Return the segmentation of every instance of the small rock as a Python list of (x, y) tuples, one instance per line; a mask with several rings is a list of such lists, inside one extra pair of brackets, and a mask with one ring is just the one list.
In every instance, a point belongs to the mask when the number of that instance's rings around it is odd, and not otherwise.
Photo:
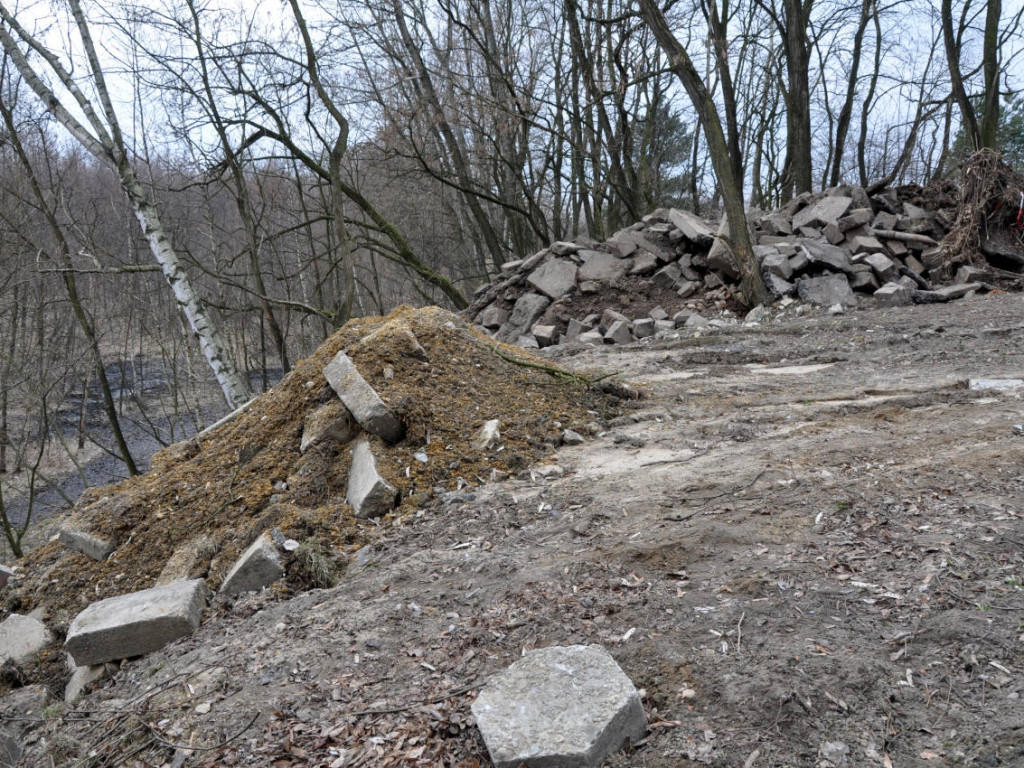
[(359, 439), (352, 448), (352, 463), (349, 474), (346, 501), (353, 509), (356, 518), (365, 519), (380, 517), (394, 509), (397, 503), (398, 491), (379, 475), (376, 468), (376, 460), (366, 439)]
[(605, 340), (618, 344), (626, 344), (634, 341), (633, 335), (630, 331), (630, 324), (628, 320), (624, 321), (616, 320), (608, 329), (604, 336)]
[(571, 445), (569, 446), (579, 445), (585, 442), (585, 438), (575, 430), (567, 429), (563, 431), (561, 438), (564, 445)]
[(488, 329), (494, 330), (499, 328), (508, 321), (509, 317), (508, 311), (495, 305), (490, 305), (481, 312), (477, 319), (478, 323)]
[(500, 419), (494, 419), (485, 422), (477, 433), (473, 441), (474, 448), (481, 451), (493, 449), (500, 440)]
[(226, 577), (219, 591), (225, 595), (232, 596), (243, 592), (258, 591), (270, 585), (284, 575), (285, 570), (281, 562), (277, 549), (269, 535), (264, 533), (257, 538), (239, 558)]
[(655, 321), (650, 318), (637, 319), (633, 324), (633, 334), (639, 339), (648, 337), (654, 334), (655, 330)]
[(10, 660), (19, 665), (32, 664), (40, 652), (55, 640), (53, 635), (42, 622), (34, 618), (18, 614), (11, 614), (0, 623), (0, 665)]

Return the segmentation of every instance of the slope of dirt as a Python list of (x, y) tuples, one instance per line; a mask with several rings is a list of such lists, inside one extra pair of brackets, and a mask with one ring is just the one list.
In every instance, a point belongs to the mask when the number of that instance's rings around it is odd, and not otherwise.
[(745, 326), (643, 345), (560, 349), (561, 363), (623, 372), (650, 392), (593, 441), (557, 451), (565, 477), (514, 477), (383, 526), (334, 589), (309, 591), (284, 602), (269, 593), (217, 605), (196, 635), (126, 665), (97, 690), (38, 730), (26, 764), (127, 765), (384, 766), (489, 765), (468, 708), (481, 684), (527, 649), (551, 644), (604, 643), (643, 692), (650, 733), (610, 766), (1016, 766), (1024, 764), (1020, 695), (1024, 689), (1024, 447), (1021, 389), (970, 389), (966, 380), (1024, 378), (1024, 299), (992, 293), (952, 304), (798, 319), (767, 327)]
[[(348, 323), (266, 395), (257, 398), (242, 414), (199, 439), (177, 444), (153, 456), (153, 471), (114, 486), (87, 491), (73, 513), (88, 529), (114, 536), (121, 544), (110, 558), (100, 563), (53, 542), (31, 553), (20, 566), (28, 576), (20, 586), (4, 591), (4, 614), (43, 608), (48, 624), (60, 633), (81, 609), (98, 599), (149, 588), (179, 546), (198, 550), (186, 578), (204, 577), (215, 590), (239, 555), (259, 533), (276, 527), (324, 556), (328, 569), (341, 570), (348, 555), (365, 545), (377, 528), (414, 513), (432, 501), (550, 459), (564, 428), (587, 432), (610, 411), (612, 400), (580, 382), (556, 377), (535, 367), (551, 364), (482, 336), (453, 314), (437, 308), (413, 310), (405, 306), (385, 318), (365, 318)], [(407, 428), (405, 437), (393, 447), (373, 441), (379, 472), (401, 492), (402, 505), (379, 523), (355, 519), (344, 499), (351, 452), (334, 444), (299, 452), (306, 417), (320, 406), (339, 400), (320, 372), (339, 350), (345, 350)], [(502, 442), (487, 451), (470, 445), (483, 422), (500, 419)], [(309, 574), (296, 566), (282, 592), (308, 585)], [(423, 350), (410, 348), (406, 334), (411, 330)]]

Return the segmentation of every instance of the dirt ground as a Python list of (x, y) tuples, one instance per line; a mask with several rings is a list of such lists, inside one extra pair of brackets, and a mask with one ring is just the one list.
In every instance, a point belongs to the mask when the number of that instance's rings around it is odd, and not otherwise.
[(809, 317), (639, 345), (559, 350), (558, 364), (620, 372), (649, 394), (584, 445), (557, 449), (564, 476), (512, 478), (448, 497), (381, 530), (352, 560), (338, 587), (285, 598), (268, 593), (215, 604), (196, 635), (123, 667), (36, 732), (27, 765), (123, 765), (220, 766), (489, 765), (468, 708), (481, 684), (528, 649), (553, 644), (604, 643), (643, 693), (650, 733), (609, 766), (761, 768), (791, 766), (1024, 766), (1024, 493), (1024, 389), (970, 389), (966, 380), (1024, 378), (1024, 296), (996, 293), (947, 304)]

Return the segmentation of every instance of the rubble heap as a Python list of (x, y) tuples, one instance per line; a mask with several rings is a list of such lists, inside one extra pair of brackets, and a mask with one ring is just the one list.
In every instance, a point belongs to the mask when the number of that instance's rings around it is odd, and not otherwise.
[[(715, 226), (684, 210), (660, 209), (601, 243), (582, 238), (574, 242), (558, 242), (526, 259), (504, 264), (501, 276), (480, 291), (465, 315), (495, 339), (525, 347), (544, 347), (571, 342), (592, 344), (627, 343), (684, 328), (701, 328), (709, 323), (700, 313), (734, 307), (740, 277), (738, 267), (720, 234), (727, 234), (727, 222)], [(1001, 284), (1021, 285), (1019, 276), (988, 263), (952, 258), (943, 243), (957, 219), (954, 199), (917, 187), (890, 189), (871, 196), (859, 186), (841, 186), (816, 194), (804, 193), (773, 213), (750, 216), (756, 256), (770, 294), (776, 299), (795, 298), (814, 305), (847, 308), (863, 303), (883, 306), (950, 301)], [(923, 206), (930, 200), (943, 203), (933, 211)], [(1019, 266), (1024, 269), (1024, 247)]]
[(94, 665), (149, 651), (195, 629), (210, 591), (229, 602), (242, 592), (270, 586), (284, 594), (310, 586), (330, 586), (355, 552), (368, 543), (378, 527), (431, 506), (465, 500), (472, 487), (493, 478), (537, 470), (540, 477), (553, 469), (553, 448), (599, 430), (613, 400), (585, 379), (486, 338), (455, 315), (435, 307), (415, 310), (403, 306), (385, 318), (355, 319), (328, 339), (314, 355), (300, 362), (277, 386), (196, 438), (167, 448), (154, 456), (150, 473), (83, 494), (56, 540), (27, 555), (1, 594), (0, 637), (12, 632), (30, 646), (30, 671), (40, 653), (63, 670), (63, 657), (51, 643), (63, 641), (78, 666)]

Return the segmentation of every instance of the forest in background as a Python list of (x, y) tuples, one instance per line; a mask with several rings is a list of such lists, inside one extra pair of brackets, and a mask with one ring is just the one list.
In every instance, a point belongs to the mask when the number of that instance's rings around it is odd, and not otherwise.
[[(684, 0), (664, 6), (630, 0), (436, 0), (104, 3), (70, 1), (0, 3), (0, 469), (7, 500), (47, 484), (49, 467), (68, 457), (106, 454), (132, 473), (144, 464), (133, 455), (134, 436), (145, 434), (164, 445), (198, 430), (216, 413), (217, 386), (232, 406), (265, 389), (351, 315), (383, 314), (399, 303), (435, 303), (458, 309), (503, 266), (554, 241), (586, 237), (600, 241), (660, 206), (687, 208), (714, 219), (722, 208), (721, 168), (728, 166), (747, 205), (769, 211), (803, 192), (849, 182), (866, 188), (943, 180), (976, 147), (994, 147), (1019, 168), (1024, 161), (1020, 7), (994, 0)], [(655, 33), (651, 13), (663, 18), (694, 69), (719, 122), (725, 146), (718, 147), (670, 49)], [(216, 332), (218, 347), (203, 346), (204, 327)], [(26, 515), (20, 513), (6, 533), (12, 543)]]

